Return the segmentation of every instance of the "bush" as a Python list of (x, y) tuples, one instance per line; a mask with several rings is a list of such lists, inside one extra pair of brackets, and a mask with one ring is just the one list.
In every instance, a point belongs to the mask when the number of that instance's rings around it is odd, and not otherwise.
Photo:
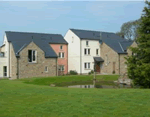
[(97, 84), (96, 83), (95, 88), (101, 88), (103, 87), (99, 84)]
[(93, 72), (95, 71), (91, 70), (91, 74), (95, 73)]
[(78, 73), (76, 71), (70, 70), (70, 73), (68, 74), (73, 75), (77, 75)]
[(88, 75), (91, 75), (91, 72), (89, 72)]
[(115, 74), (115, 71), (111, 72), (114, 74)]
[(68, 75), (70, 75), (70, 73), (65, 74)]

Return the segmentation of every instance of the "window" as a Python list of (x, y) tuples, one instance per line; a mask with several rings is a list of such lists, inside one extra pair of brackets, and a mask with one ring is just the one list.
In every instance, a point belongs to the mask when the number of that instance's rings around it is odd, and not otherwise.
[(7, 66), (5, 66), (4, 65), (3, 70), (4, 77), (7, 77)]
[(84, 66), (85, 69), (90, 69), (90, 63), (85, 63)]
[(87, 40), (86, 42), (86, 46), (89, 46), (89, 42)]
[(64, 65), (60, 65), (59, 67), (59, 71), (64, 71)]
[(90, 49), (88, 49), (88, 55), (90, 55)]
[(99, 49), (96, 49), (96, 55), (100, 54), (99, 53)]
[(84, 53), (86, 56), (87, 51), (86, 53), (86, 49), (84, 49)]
[(63, 48), (62, 44), (60, 47), (61, 51)]
[(5, 55), (4, 51), (3, 53), (2, 51), (0, 54), (0, 57), (4, 57)]
[(59, 58), (64, 58), (64, 52), (59, 52)]
[(59, 58), (61, 58), (61, 53), (59, 51)]
[(36, 53), (38, 53), (34, 50), (28, 50), (28, 62), (36, 62)]
[(106, 60), (105, 58), (106, 62), (106, 65), (110, 64), (109, 63), (108, 59), (108, 55), (106, 53)]
[(84, 54), (86, 55), (90, 55), (90, 49), (84, 49)]
[(46, 65), (45, 70), (45, 72), (48, 72), (48, 67)]
[(64, 58), (64, 53), (62, 53), (62, 58)]

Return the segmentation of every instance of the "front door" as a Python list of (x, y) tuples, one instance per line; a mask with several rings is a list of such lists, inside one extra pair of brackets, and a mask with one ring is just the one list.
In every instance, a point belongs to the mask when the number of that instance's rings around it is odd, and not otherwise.
[(4, 66), (3, 69), (3, 76), (6, 77), (7, 77), (7, 66)]
[(96, 72), (99, 72), (100, 74), (100, 63), (98, 61), (96, 64)]

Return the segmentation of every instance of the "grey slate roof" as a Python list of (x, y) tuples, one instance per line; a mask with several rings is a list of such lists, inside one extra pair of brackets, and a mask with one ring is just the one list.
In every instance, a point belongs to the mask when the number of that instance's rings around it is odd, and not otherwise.
[(95, 40), (99, 40), (100, 43), (104, 42), (105, 43), (115, 51), (118, 53), (126, 53), (127, 48), (134, 42), (132, 41), (130, 41), (123, 38), (119, 36), (114, 33), (107, 32), (95, 31), (86, 30), (76, 29), (69, 29), (73, 32), (82, 40), (83, 39)]
[(94, 59), (94, 61), (100, 62), (104, 62), (104, 60), (100, 57), (93, 57)]
[(58, 34), (51, 34), (39, 33), (35, 33), (21, 32), (17, 32), (5, 31), (8, 41), (12, 43), (14, 50), (16, 54), (16, 56), (19, 56), (19, 52), (26, 46), (33, 41), (35, 44), (45, 52), (45, 57), (56, 58), (57, 56), (56, 54), (49, 44), (49, 43), (54, 44), (68, 44), (64, 39), (62, 35)]

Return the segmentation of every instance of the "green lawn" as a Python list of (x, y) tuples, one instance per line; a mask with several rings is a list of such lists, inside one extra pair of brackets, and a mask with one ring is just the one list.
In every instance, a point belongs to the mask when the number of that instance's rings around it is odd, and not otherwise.
[[(73, 76), (65, 76), (53, 77), (41, 78), (37, 78), (21, 79), (21, 81), (22, 81), (29, 84), (44, 85), (50, 86), (48, 85), (53, 84), (54, 84), (59, 87), (71, 85), (89, 84), (92, 84), (93, 82), (93, 75), (77, 75)], [(107, 85), (111, 84), (112, 86), (113, 81), (118, 79), (119, 76), (117, 75), (98, 75), (97, 74), (96, 79), (103, 82), (103, 83), (100, 82), (96, 84), (103, 84)]]
[[(37, 85), (24, 83), (24, 80), (0, 80), (0, 117), (113, 117), (150, 117), (150, 89), (85, 89), (58, 87), (54, 87), (44, 86), (46, 78), (43, 78), (43, 83), (36, 83), (42, 85)], [(51, 83), (61, 82), (66, 77), (60, 77), (55, 80), (51, 81)], [(32, 81), (36, 81), (35, 78), (32, 78)], [(67, 83), (69, 79), (66, 78), (66, 79)], [(71, 77), (75, 80), (73, 76)], [(39, 80), (41, 78), (36, 78)], [(110, 75), (108, 78), (109, 79)]]

